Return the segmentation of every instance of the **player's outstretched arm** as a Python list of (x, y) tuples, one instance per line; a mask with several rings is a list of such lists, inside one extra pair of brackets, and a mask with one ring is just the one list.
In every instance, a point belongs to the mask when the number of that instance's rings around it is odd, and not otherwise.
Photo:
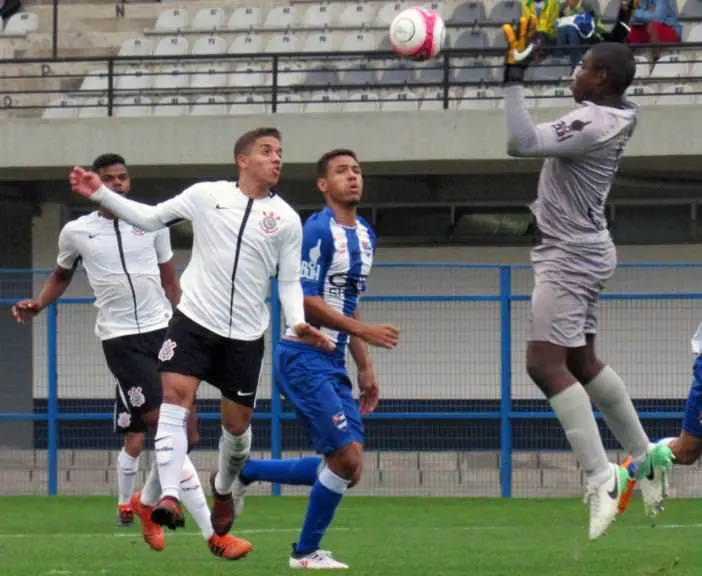
[(599, 126), (594, 112), (586, 107), (574, 111), (551, 123), (534, 124), (526, 108), (523, 87), (519, 85), (505, 86), (505, 109), (507, 132), (507, 153), (514, 157), (556, 157), (571, 158), (581, 156), (591, 150), (597, 144)]
[(11, 310), (13, 316), (18, 323), (23, 323), (31, 319), (38, 314), (45, 308), (58, 300), (68, 287), (72, 281), (74, 270), (62, 268), (61, 266), (56, 266), (45, 282), (39, 294), (36, 298), (23, 300), (13, 305)]
[(156, 231), (182, 220), (193, 218), (196, 206), (193, 198), (198, 190), (198, 185), (191, 186), (182, 193), (166, 201), (153, 206), (131, 200), (115, 192), (104, 186), (98, 175), (79, 167), (74, 167), (69, 178), (73, 191), (97, 203), (118, 217), (143, 230), (150, 231)]

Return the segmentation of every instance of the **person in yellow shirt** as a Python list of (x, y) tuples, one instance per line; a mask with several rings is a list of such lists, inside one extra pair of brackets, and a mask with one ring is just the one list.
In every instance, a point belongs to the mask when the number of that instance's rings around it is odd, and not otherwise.
[(566, 0), (561, 4), (557, 24), (557, 44), (569, 58), (572, 70), (576, 67), (589, 47), (594, 44), (601, 42), (606, 33), (601, 21), (592, 5), (583, 0)]
[(559, 0), (522, 0), (521, 16), (528, 19), (535, 15), (537, 21), (536, 36), (535, 40), (537, 41), (543, 54), (545, 48), (556, 45), (558, 39), (557, 26), (560, 10)]

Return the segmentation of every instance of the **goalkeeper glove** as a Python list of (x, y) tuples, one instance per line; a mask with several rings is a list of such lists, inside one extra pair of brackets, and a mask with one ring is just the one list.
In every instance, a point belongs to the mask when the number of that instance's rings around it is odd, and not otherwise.
[(525, 73), (529, 65), (534, 58), (538, 47), (534, 39), (537, 21), (535, 15), (529, 18), (523, 17), (519, 19), (517, 30), (513, 24), (504, 24), (502, 28), (507, 44), (507, 52), (505, 60), (504, 75), (504, 83), (523, 83)]

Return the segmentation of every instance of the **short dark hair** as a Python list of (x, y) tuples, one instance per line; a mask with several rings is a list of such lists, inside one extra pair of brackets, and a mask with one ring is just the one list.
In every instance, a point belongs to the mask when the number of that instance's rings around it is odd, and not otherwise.
[(620, 96), (624, 94), (634, 80), (636, 69), (636, 63), (633, 52), (626, 44), (611, 42), (596, 44), (590, 48), (593, 67), (598, 70), (604, 70), (606, 74), (608, 87), (611, 92)]
[(234, 147), (234, 158), (235, 162), (240, 154), (249, 152), (252, 145), (259, 139), (265, 137), (273, 137), (282, 142), (281, 132), (277, 129), (272, 127), (261, 127), (249, 131), (240, 136), (236, 141)]
[(321, 178), (327, 175), (329, 164), (333, 159), (342, 156), (347, 156), (351, 157), (355, 160), (358, 161), (356, 154), (352, 150), (339, 148), (330, 151), (322, 155), (316, 163), (317, 177)]
[(123, 164), (126, 168), (126, 161), (121, 155), (113, 153), (106, 153), (99, 156), (93, 161), (91, 169), (95, 172), (99, 171), (101, 169), (118, 164)]

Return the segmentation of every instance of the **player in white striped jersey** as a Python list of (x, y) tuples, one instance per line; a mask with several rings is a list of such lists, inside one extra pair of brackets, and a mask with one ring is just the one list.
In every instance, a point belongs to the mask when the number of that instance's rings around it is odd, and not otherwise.
[[(395, 327), (384, 324), (369, 324), (361, 321), (358, 306), (372, 266), (376, 243), (373, 228), (356, 212), (362, 195), (362, 176), (360, 166), (353, 151), (338, 148), (322, 156), (317, 165), (317, 185), (325, 198), (326, 208), (312, 215), (304, 224), (301, 273), (307, 319), (328, 335), (336, 345), (334, 351), (326, 352), (301, 342), (290, 329), (278, 345), (274, 360), (276, 383), (295, 409), (316, 452), (322, 456), (285, 460), (248, 460), (235, 484), (234, 493), (237, 514), (241, 513), (246, 487), (254, 481), (274, 482), (312, 486), (306, 518), (298, 541), (294, 544), (289, 566), (293, 568), (318, 569), (345, 569), (347, 565), (334, 559), (329, 552), (320, 549), (321, 541), (346, 490), (360, 480), (363, 457), (363, 431), (362, 416), (376, 409), (379, 391), (367, 344), (392, 349), (399, 341), (399, 332)], [(355, 400), (345, 361), (347, 348), (357, 365), (360, 403)]]
[[(620, 376), (596, 356), (597, 307), (600, 294), (616, 269), (616, 250), (606, 225), (605, 206), (625, 147), (636, 127), (637, 107), (625, 99), (625, 92), (634, 78), (636, 66), (632, 51), (622, 43), (602, 43), (590, 48), (572, 79), (572, 94), (579, 107), (554, 122), (534, 125), (526, 109), (522, 84), (527, 67), (537, 48), (528, 42), (534, 25), (523, 17), (516, 31), (509, 24), (503, 27), (508, 44), (504, 78), (508, 152), (511, 156), (544, 158), (535, 202), (530, 206), (543, 240), (531, 251), (535, 282), (532, 297), (531, 332), (527, 346), (526, 368), (531, 378), (547, 397), (586, 476), (586, 500), (590, 507), (589, 538), (598, 539), (624, 508), (635, 480), (639, 481), (647, 509), (660, 510), (664, 494), (664, 478), (673, 456), (666, 446), (651, 444)], [(634, 464), (629, 470), (609, 462), (591, 407), (594, 402), (618, 443), (633, 456)]]

